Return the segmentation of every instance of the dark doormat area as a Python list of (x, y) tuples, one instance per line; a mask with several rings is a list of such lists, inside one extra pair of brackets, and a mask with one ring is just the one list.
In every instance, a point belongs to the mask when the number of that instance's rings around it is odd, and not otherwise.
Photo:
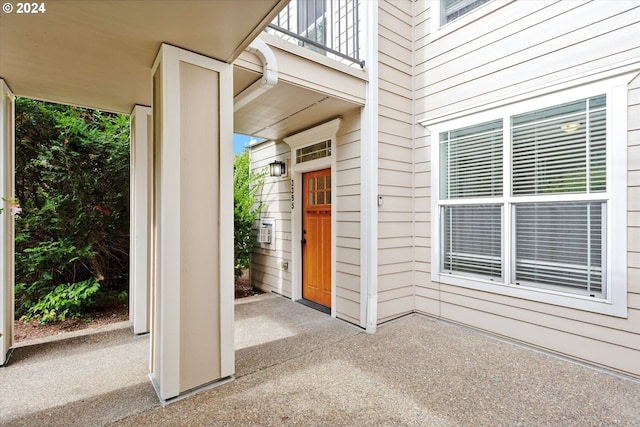
[(332, 312), (331, 311), (330, 307), (327, 307), (312, 301), (305, 299), (301, 299), (296, 301), (301, 304), (314, 309), (318, 311), (322, 312), (326, 314), (330, 314)]

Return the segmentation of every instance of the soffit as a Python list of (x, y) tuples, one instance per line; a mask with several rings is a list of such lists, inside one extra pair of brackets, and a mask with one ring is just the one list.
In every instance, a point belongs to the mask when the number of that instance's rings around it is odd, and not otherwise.
[(362, 107), (361, 105), (333, 97), (324, 93), (317, 92), (285, 82), (279, 82), (276, 86), (234, 114), (234, 128), (235, 132), (272, 140), (278, 140), (334, 118), (339, 117)]
[[(268, 37), (264, 33), (260, 37), (270, 45), (277, 62), (278, 82), (274, 87), (234, 113), (234, 132), (272, 140), (278, 140), (344, 115), (362, 107), (365, 101), (366, 85), (366, 72), (346, 66), (291, 43)], [(234, 63), (234, 91), (235, 95), (262, 75), (262, 66), (259, 59), (251, 53), (243, 52)], [(239, 84), (241, 78), (245, 83)]]
[(232, 62), (288, 2), (288, 0), (218, 0), (214, 1), (198, 0), (106, 0), (60, 0), (45, 2), (46, 12), (41, 14), (0, 13), (0, 75), (16, 95), (113, 111), (129, 113), (135, 104), (152, 105), (151, 67), (161, 44), (167, 43), (226, 62)]

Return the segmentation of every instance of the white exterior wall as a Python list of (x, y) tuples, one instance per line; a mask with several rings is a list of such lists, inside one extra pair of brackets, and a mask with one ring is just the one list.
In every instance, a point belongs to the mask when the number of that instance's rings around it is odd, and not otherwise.
[[(334, 199), (336, 206), (336, 252), (336, 272), (334, 284), (336, 317), (360, 325), (360, 122), (360, 112), (356, 110), (343, 117), (336, 136), (335, 157), (336, 155), (336, 195)], [(293, 269), (292, 242), (291, 180), (290, 176), (283, 178), (265, 177), (264, 185), (260, 194), (260, 200), (264, 205), (261, 218), (276, 218), (276, 231), (275, 250), (266, 249), (257, 244), (252, 254), (251, 275), (252, 284), (262, 290), (268, 292), (274, 292), (292, 298), (292, 273)], [(284, 142), (267, 141), (251, 147), (251, 164), (254, 171), (263, 168), (275, 160), (290, 160), (291, 148)], [(289, 262), (288, 270), (284, 270), (281, 262)], [(300, 195), (295, 194), (295, 203), (301, 203)]]
[[(619, 64), (630, 64), (640, 56), (640, 10), (637, 2), (539, 2), (518, 1), (510, 3), (479, 19), (438, 38), (431, 36), (429, 2), (418, 2), (416, 14), (416, 112), (418, 120), (452, 114), (471, 107), (502, 99), (598, 69), (614, 68)], [(628, 148), (628, 230), (627, 318), (615, 317), (460, 287), (430, 282), (430, 271), (438, 267), (430, 265), (431, 238), (430, 185), (430, 143), (436, 138), (421, 126), (416, 125), (416, 213), (416, 307), (418, 311), (456, 322), (636, 376), (640, 375), (640, 215), (640, 83), (637, 78), (629, 87)]]
[[(589, 3), (578, 1), (514, 1), (478, 20), (434, 40), (429, 34), (431, 24), (429, 10), (419, 11), (415, 37), (424, 41), (416, 44), (416, 111), (418, 118), (443, 114), (517, 93), (624, 61), (636, 60), (640, 54), (637, 23), (640, 16), (637, 1), (598, 1)], [(429, 2), (417, 2), (418, 7), (429, 8)]]
[(360, 201), (361, 187), (360, 183), (361, 165), (360, 159), (361, 149), (360, 114), (357, 109), (354, 113), (344, 116), (337, 134), (336, 161), (337, 174), (335, 203), (337, 203), (336, 234), (336, 281), (334, 285), (336, 296), (336, 316), (357, 325), (361, 323), (360, 296), (360, 259), (361, 254), (360, 223)]
[[(259, 200), (264, 205), (260, 218), (272, 218), (276, 219), (275, 249), (269, 249), (257, 243), (252, 254), (251, 273), (251, 278), (253, 285), (266, 292), (274, 292), (290, 298), (292, 289), (291, 276), (292, 265), (291, 242), (291, 177), (271, 177), (267, 175), (264, 179), (264, 183)], [(268, 170), (268, 164), (276, 160), (282, 161), (289, 160), (290, 154), (290, 147), (282, 142), (268, 141), (251, 148), (251, 168), (255, 171)], [(286, 271), (283, 267), (282, 262), (288, 262), (289, 266)]]
[(378, 324), (414, 310), (413, 245), (414, 228), (413, 202), (413, 121), (413, 1), (382, 1), (378, 3), (379, 9), (379, 63), (378, 154), (378, 192), (384, 200), (378, 211)]
[[(416, 311), (435, 316), (440, 316), (440, 299), (439, 284), (431, 282), (431, 159), (430, 136), (424, 127), (416, 123), (414, 127), (414, 207), (414, 216), (415, 224), (414, 243), (415, 265), (414, 273), (415, 281), (415, 303)], [(430, 11), (425, 1), (424, 4), (416, 5), (415, 11), (414, 32), (414, 81), (415, 89), (420, 89), (425, 86), (429, 77), (424, 70), (424, 65), (418, 62), (418, 58), (424, 58), (430, 41), (429, 33)], [(415, 114), (423, 113), (426, 107), (422, 106), (419, 108), (414, 97)], [(418, 71), (419, 64), (422, 71)], [(427, 101), (422, 101), (424, 105)]]
[[(640, 317), (640, 76), (630, 84), (628, 99), (629, 105), (628, 123), (629, 121), (628, 140), (628, 198), (627, 202), (628, 214), (627, 224), (628, 228), (628, 253), (627, 260), (628, 274), (627, 278), (628, 292), (628, 305), (635, 318)], [(635, 324), (636, 342), (640, 340), (640, 320), (636, 320)]]
[[(378, 209), (377, 268), (378, 291), (377, 317), (378, 323), (415, 311), (459, 323), (591, 363), (640, 377), (640, 268), (640, 77), (630, 83), (628, 95), (627, 317), (619, 317), (435, 282), (430, 274), (438, 267), (431, 264), (432, 240), (431, 134), (420, 122), (436, 118), (465, 115), (467, 110), (496, 102), (509, 103), (511, 98), (545, 87), (551, 93), (557, 83), (617, 68), (634, 69), (640, 56), (640, 5), (631, 1), (600, 2), (520, 1), (490, 3), (478, 19), (432, 34), (430, 1), (378, 1), (378, 129), (377, 136), (378, 190), (384, 201)], [(362, 325), (360, 282), (361, 155), (359, 113), (345, 117), (338, 133), (336, 158), (337, 176), (338, 231), (335, 293), (338, 317)]]

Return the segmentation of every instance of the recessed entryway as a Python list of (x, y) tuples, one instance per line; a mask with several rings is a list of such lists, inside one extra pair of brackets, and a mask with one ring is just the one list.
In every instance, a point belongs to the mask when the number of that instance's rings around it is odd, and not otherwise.
[(303, 215), (302, 246), (302, 268), (303, 272), (302, 291), (302, 298), (326, 307), (331, 307), (331, 169), (325, 169), (311, 172), (303, 174)]

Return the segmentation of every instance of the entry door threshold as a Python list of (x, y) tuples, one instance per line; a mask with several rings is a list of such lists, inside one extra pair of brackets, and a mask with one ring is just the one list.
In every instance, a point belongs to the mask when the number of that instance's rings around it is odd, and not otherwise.
[(326, 314), (331, 314), (331, 310), (330, 307), (327, 307), (317, 303), (303, 298), (296, 301), (301, 304)]

